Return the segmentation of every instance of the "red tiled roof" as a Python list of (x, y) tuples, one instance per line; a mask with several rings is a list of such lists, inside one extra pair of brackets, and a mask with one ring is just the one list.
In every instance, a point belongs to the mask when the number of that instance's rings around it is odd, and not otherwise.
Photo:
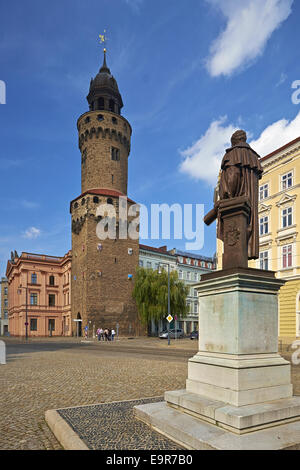
[(74, 199), (70, 202), (70, 210), (71, 208), (71, 204), (81, 197), (82, 197), (88, 194), (98, 195), (105, 196), (122, 197), (120, 196), (126, 197), (129, 202), (136, 204), (133, 200), (129, 198), (124, 194), (118, 191), (110, 189), (104, 188), (100, 188), (96, 189), (91, 189), (86, 191)]
[(166, 247), (160, 247), (158, 248), (141, 244), (139, 244), (140, 249), (148, 250), (149, 251), (153, 251), (169, 255), (173, 256), (167, 251)]
[(300, 135), (299, 137), (293, 140), (279, 148), (272, 152), (261, 158), (260, 161), (263, 161), (269, 158), (278, 153), (286, 148), (287, 148), (295, 143), (300, 142)]

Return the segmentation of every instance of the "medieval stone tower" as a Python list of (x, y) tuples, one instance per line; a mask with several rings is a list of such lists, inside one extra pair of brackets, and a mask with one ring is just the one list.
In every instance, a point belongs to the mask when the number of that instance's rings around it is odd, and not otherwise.
[[(72, 320), (82, 320), (82, 322), (73, 322), (73, 334), (88, 325), (90, 331), (99, 327), (116, 329), (118, 324), (120, 334), (130, 335), (139, 334), (136, 305), (132, 297), (132, 291), (139, 255), (139, 238), (126, 236), (128, 224), (135, 220), (138, 214), (134, 213), (134, 201), (127, 198), (128, 157), (130, 152), (131, 127), (128, 121), (121, 116), (122, 100), (117, 83), (106, 63), (106, 54), (105, 50), (103, 64), (95, 78), (91, 80), (88, 97), (89, 111), (80, 116), (77, 123), (81, 156), (81, 194), (71, 202), (70, 209), (72, 220), (72, 271), (71, 288)], [(98, 228), (102, 223), (105, 231), (110, 223), (117, 228), (113, 237), (108, 232), (100, 238)], [(138, 226), (136, 232), (138, 236)]]

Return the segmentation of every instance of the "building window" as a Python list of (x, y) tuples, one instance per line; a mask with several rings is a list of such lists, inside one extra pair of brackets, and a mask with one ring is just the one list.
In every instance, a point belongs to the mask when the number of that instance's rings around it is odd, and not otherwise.
[(99, 198), (96, 196), (93, 197), (93, 202), (95, 203), (99, 203)]
[(193, 289), (193, 293), (194, 297), (197, 297), (197, 290), (195, 289)]
[(31, 318), (30, 321), (30, 331), (37, 331), (37, 319), (35, 318)]
[(4, 306), (7, 307), (8, 305), (8, 299), (4, 299)]
[(142, 267), (143, 267), (143, 260), (139, 260), (139, 266)]
[(183, 271), (181, 270), (179, 270), (179, 279), (183, 279)]
[(85, 123), (89, 123), (90, 121), (90, 117), (86, 117), (85, 119)]
[(113, 124), (117, 124), (118, 122), (116, 118), (114, 117), (112, 117), (112, 122)]
[(35, 273), (34, 272), (31, 276), (31, 282), (32, 284), (36, 284), (37, 282), (37, 274)]
[(269, 184), (265, 184), (259, 187), (259, 200), (262, 200), (268, 197), (269, 195)]
[(260, 235), (264, 235), (268, 233), (269, 232), (268, 225), (268, 216), (266, 216), (259, 219), (259, 233)]
[(283, 209), (282, 212), (282, 228), (285, 228), (291, 226), (293, 222), (292, 221), (293, 217), (292, 216), (292, 211), (293, 213), (292, 207), (288, 207), (290, 208)]
[(189, 280), (191, 279), (191, 274), (188, 270), (186, 279)]
[(8, 319), (8, 311), (6, 310), (4, 310), (4, 319)]
[(281, 189), (283, 190), (288, 189), (288, 188), (293, 186), (293, 173), (292, 171), (290, 172), (285, 174), (281, 176)]
[(198, 279), (197, 278), (197, 274), (195, 271), (194, 276), (194, 280), (197, 281)]
[(262, 270), (268, 270), (268, 251), (264, 251), (266, 252), (262, 252), (259, 254), (260, 268)]
[(55, 306), (55, 294), (49, 294), (48, 298), (49, 302), (49, 306)]
[(48, 322), (48, 331), (55, 331), (55, 319), (49, 319)]
[(147, 262), (147, 268), (150, 269), (152, 268), (152, 263), (148, 261)]
[(55, 284), (55, 279), (53, 275), (52, 274), (49, 278), (49, 285), (54, 286)]
[(4, 290), (4, 295), (7, 295), (8, 293), (8, 287), (5, 287)]
[(37, 305), (38, 303), (38, 294), (36, 293), (31, 293), (30, 296), (30, 305)]
[(183, 263), (183, 258), (181, 257), (178, 258), (179, 263)]
[(196, 301), (194, 304), (194, 313), (197, 314), (198, 312), (198, 304)]
[(112, 147), (111, 150), (111, 159), (115, 161), (119, 161), (120, 159), (120, 150), (118, 148)]
[(98, 114), (97, 119), (99, 121), (103, 121), (104, 120), (104, 116), (102, 114)]
[(287, 268), (292, 266), (292, 245), (286, 245), (282, 247), (282, 268)]
[(113, 199), (111, 198), (107, 198), (107, 204), (109, 204), (113, 205)]

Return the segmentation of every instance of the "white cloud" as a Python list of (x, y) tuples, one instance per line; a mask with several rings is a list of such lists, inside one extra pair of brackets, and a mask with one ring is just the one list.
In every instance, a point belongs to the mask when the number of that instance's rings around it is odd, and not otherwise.
[(128, 4), (133, 10), (138, 11), (139, 11), (140, 8), (143, 2), (143, 0), (125, 0), (126, 4)]
[(286, 81), (288, 77), (286, 73), (282, 72), (280, 76), (280, 78), (278, 82), (276, 83), (275, 87), (277, 87), (281, 85)]
[(294, 0), (238, 0), (206, 0), (211, 4), (216, 5), (223, 13), (227, 19), (226, 27), (212, 44), (206, 66), (211, 76), (215, 77), (221, 75), (229, 76), (237, 70), (250, 64), (263, 53), (266, 44), (272, 34), (291, 13), (291, 7)]
[(35, 227), (30, 227), (24, 232), (23, 237), (29, 239), (35, 239), (41, 235), (41, 230)]
[(289, 121), (286, 119), (282, 119), (275, 122), (267, 127), (262, 132), (260, 136), (257, 140), (253, 140), (249, 143), (254, 150), (262, 157), (270, 153), (300, 136), (300, 110), (297, 116), (293, 120)]
[[(232, 124), (226, 122), (228, 118), (224, 117), (212, 122), (204, 135), (194, 144), (185, 150), (179, 152), (184, 159), (181, 164), (179, 170), (184, 173), (197, 180), (201, 180), (213, 186), (216, 184), (222, 158), (226, 150), (230, 145), (230, 139), (233, 132), (239, 128)], [(270, 153), (291, 141), (300, 136), (300, 110), (296, 117), (292, 120), (282, 119), (275, 122), (266, 127), (261, 133), (258, 139), (249, 141), (249, 145), (262, 157)], [(251, 137), (251, 133), (247, 131), (248, 137)]]
[(27, 209), (35, 209), (39, 207), (40, 205), (39, 203), (31, 201), (26, 200), (22, 200), (21, 203), (22, 206)]
[(180, 171), (187, 174), (195, 179), (205, 181), (213, 185), (216, 183), (216, 177), (218, 173), (225, 148), (230, 146), (230, 137), (237, 128), (231, 124), (225, 125), (227, 119), (226, 115), (218, 120), (213, 121), (203, 136), (187, 149), (180, 152), (184, 159), (180, 166)]

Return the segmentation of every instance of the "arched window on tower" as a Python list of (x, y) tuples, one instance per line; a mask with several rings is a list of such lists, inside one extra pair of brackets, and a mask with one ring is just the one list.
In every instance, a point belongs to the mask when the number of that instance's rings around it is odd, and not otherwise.
[(98, 101), (98, 106), (99, 110), (103, 110), (104, 108), (104, 98), (102, 97), (100, 97)]
[(112, 198), (108, 198), (107, 200), (107, 204), (113, 204), (113, 202)]
[(111, 112), (115, 112), (115, 104), (113, 100), (111, 98), (109, 101), (109, 109)]

